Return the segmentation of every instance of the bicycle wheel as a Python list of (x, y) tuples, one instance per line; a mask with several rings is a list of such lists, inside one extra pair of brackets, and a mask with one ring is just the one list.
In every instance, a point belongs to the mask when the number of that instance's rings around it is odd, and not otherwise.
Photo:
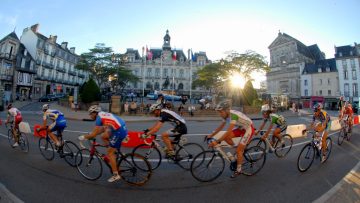
[(11, 147), (14, 148), (13, 145), (15, 144), (15, 140), (11, 129), (9, 129), (8, 132), (8, 140)]
[(190, 170), (191, 164), (193, 160), (194, 157), (204, 151), (203, 147), (201, 145), (194, 143), (187, 143), (183, 145), (179, 147), (179, 148), (176, 152), (176, 157), (175, 155), (176, 162), (180, 167), (186, 170)]
[(145, 184), (150, 178), (152, 174), (151, 166), (149, 162), (141, 155), (134, 153), (128, 153), (130, 154), (121, 155), (120, 159), (118, 162), (118, 166), (120, 173), (120, 175), (124, 181), (128, 183), (128, 184), (140, 186)]
[(102, 176), (102, 170), (103, 172), (102, 165), (102, 161), (100, 157), (95, 154), (91, 155), (90, 151), (87, 149), (82, 149), (77, 152), (77, 153), (75, 157), (75, 161), (78, 172), (85, 178), (89, 180), (96, 180)]
[(64, 145), (63, 145), (61, 157), (65, 159), (65, 160), (70, 166), (75, 167), (77, 165), (76, 162), (76, 155), (78, 151), (80, 151), (79, 147), (74, 143), (71, 141), (66, 141), (68, 140), (64, 141)]
[(265, 149), (258, 146), (252, 146), (254, 147), (247, 148), (244, 152), (243, 157), (244, 155), (244, 160), (242, 166), (242, 173), (245, 175), (250, 176), (254, 175), (260, 171), (263, 167), (266, 161), (266, 154)]
[(293, 144), (293, 140), (291, 136), (288, 134), (284, 134), (281, 139), (281, 141), (277, 139), (276, 143), (275, 144), (275, 152), (276, 156), (280, 158), (284, 157), (289, 153), (291, 149)]
[(305, 145), (300, 152), (299, 157), (298, 155), (297, 165), (298, 169), (300, 172), (304, 172), (308, 170), (312, 164), (314, 160), (315, 156), (315, 149), (311, 142)]
[(258, 146), (266, 150), (267, 149), (267, 145), (265, 141), (261, 140), (261, 138), (257, 137), (255, 138), (253, 138), (249, 143), (247, 146), (247, 148), (250, 148), (254, 146)]
[(346, 129), (345, 128), (341, 128), (341, 129), (338, 136), (338, 145), (341, 145), (343, 143), (344, 139), (346, 136)]
[(193, 161), (192, 161), (190, 170), (193, 177), (197, 180), (201, 182), (208, 182), (212, 181), (216, 179), (223, 173), (225, 165), (225, 161), (223, 157), (220, 155), (218, 151), (212, 150), (210, 151), (204, 151), (194, 157)]
[(326, 152), (326, 157), (325, 161), (321, 162), (323, 163), (327, 161), (331, 153), (332, 147), (332, 141), (330, 137), (327, 137), (326, 142), (327, 147)]
[[(153, 145), (150, 146), (146, 144), (142, 144), (140, 145), (139, 145), (133, 149), (132, 153), (141, 155), (142, 156), (151, 164), (151, 169), (154, 170), (158, 168), (160, 166), (162, 159), (161, 153), (159, 149)], [(141, 168), (139, 169), (145, 170), (148, 168)]]
[(47, 160), (49, 160), (49, 161), (54, 159), (54, 148), (52, 144), (48, 139), (44, 138), (40, 138), (38, 143), (39, 149), (43, 157)]
[(29, 152), (29, 144), (28, 139), (26, 135), (22, 133), (20, 133), (19, 138), (19, 145), (22, 151), (25, 152)]

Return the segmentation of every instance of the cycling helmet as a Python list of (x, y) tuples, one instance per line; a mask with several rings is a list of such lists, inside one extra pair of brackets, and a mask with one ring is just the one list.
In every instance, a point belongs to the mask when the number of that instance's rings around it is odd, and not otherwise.
[(220, 110), (225, 110), (230, 109), (230, 101), (223, 101), (221, 102), (216, 106), (215, 110), (219, 111)]
[(269, 105), (267, 104), (263, 105), (262, 105), (261, 109), (261, 113), (262, 111), (263, 113), (271, 110)]
[(161, 103), (159, 104), (160, 103), (156, 103), (151, 105), (149, 110), (150, 112), (150, 113), (156, 110), (161, 110), (162, 108), (162, 104)]
[(322, 104), (320, 103), (318, 103), (314, 105), (313, 108), (314, 112), (318, 112), (317, 111), (322, 109)]
[(7, 108), (8, 110), (12, 108), (12, 106), (13, 108), (12, 103), (9, 103), (7, 106)]
[(97, 105), (94, 105), (90, 106), (90, 108), (88, 110), (89, 113), (97, 112), (97, 113), (101, 111), (101, 107), (100, 107)]
[(42, 106), (42, 110), (45, 111), (49, 109), (49, 104), (45, 104)]

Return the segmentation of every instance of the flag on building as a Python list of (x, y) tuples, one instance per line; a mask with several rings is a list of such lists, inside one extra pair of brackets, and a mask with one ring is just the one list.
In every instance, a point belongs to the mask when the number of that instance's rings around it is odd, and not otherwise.
[(191, 50), (191, 60), (195, 62), (196, 60), (196, 55), (193, 54), (192, 49)]
[(174, 50), (172, 59), (174, 60), (172, 61), (176, 61), (176, 56), (177, 58), (176, 54), (176, 50)]
[(144, 53), (145, 47), (143, 45), (142, 50), (142, 57), (144, 57)]

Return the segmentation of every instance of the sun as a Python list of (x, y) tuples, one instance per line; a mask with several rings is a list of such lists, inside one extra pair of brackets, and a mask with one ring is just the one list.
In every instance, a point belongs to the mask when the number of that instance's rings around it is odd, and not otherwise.
[(244, 88), (244, 86), (246, 82), (246, 80), (244, 76), (237, 72), (236, 72), (229, 76), (231, 83), (232, 87), (237, 88), (242, 88), (240, 89)]

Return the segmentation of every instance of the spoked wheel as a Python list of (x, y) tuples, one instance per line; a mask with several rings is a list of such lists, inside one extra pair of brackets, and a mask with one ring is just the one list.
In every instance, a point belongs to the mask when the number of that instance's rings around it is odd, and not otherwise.
[(332, 147), (332, 141), (330, 137), (327, 137), (326, 142), (327, 147), (326, 150), (326, 158), (322, 163), (326, 162), (328, 159), (331, 153)]
[(175, 155), (176, 163), (182, 168), (186, 170), (190, 170), (191, 164), (195, 156), (199, 154), (204, 151), (203, 147), (201, 145), (194, 143), (186, 143), (177, 150)]
[(308, 170), (312, 164), (314, 160), (315, 156), (315, 150), (314, 146), (310, 143), (309, 143), (305, 145), (300, 152), (299, 157), (298, 155), (297, 165), (298, 169), (300, 172), (304, 172)]
[(19, 136), (19, 145), (22, 151), (25, 152), (29, 152), (29, 144), (27, 136), (25, 134), (21, 133)]
[(247, 146), (247, 148), (250, 148), (254, 146), (257, 146), (262, 148), (265, 149), (266, 152), (267, 146), (267, 145), (265, 141), (261, 140), (261, 138), (257, 137), (255, 138), (253, 138)]
[[(133, 149), (133, 153), (136, 154), (138, 154), (144, 157), (151, 165), (151, 169), (153, 170), (157, 169), (160, 165), (162, 160), (162, 158), (160, 150), (153, 145), (150, 146), (146, 144), (141, 144)], [(148, 168), (143, 168), (141, 169), (145, 170)]]
[(49, 160), (49, 161), (54, 159), (54, 148), (52, 144), (49, 139), (44, 138), (40, 138), (39, 141), (39, 145), (38, 143), (39, 149), (43, 157), (47, 160)]
[(245, 175), (250, 176), (254, 175), (260, 171), (263, 167), (266, 161), (266, 154), (265, 149), (258, 146), (252, 146), (254, 147), (247, 148), (244, 153), (244, 161), (242, 165), (242, 173)]
[(70, 166), (75, 167), (77, 165), (76, 162), (76, 155), (80, 150), (78, 146), (74, 143), (70, 141), (64, 141), (64, 145), (62, 149), (62, 153), (60, 154)]
[(293, 144), (293, 140), (291, 136), (288, 134), (284, 134), (282, 137), (281, 142), (278, 138), (275, 145), (275, 152), (276, 156), (280, 158), (284, 157), (289, 153), (291, 149)]
[(9, 129), (8, 132), (8, 140), (11, 147), (14, 148), (13, 146), (15, 143), (15, 138), (14, 137), (11, 129)]
[(124, 181), (125, 181), (129, 184), (134, 185), (141, 186), (148, 182), (152, 174), (151, 166), (149, 162), (142, 156), (138, 154), (131, 153), (123, 156), (122, 155), (120, 159), (118, 162), (118, 167), (120, 171), (120, 175)]
[(190, 168), (192, 176), (197, 180), (201, 182), (208, 182), (212, 181), (216, 179), (222, 174), (224, 170), (225, 164), (224, 158), (221, 156), (219, 152), (214, 150), (209, 150), (211, 151), (204, 151), (197, 155), (196, 155), (191, 164), (191, 168)]
[(347, 133), (345, 128), (341, 128), (341, 129), (338, 136), (338, 145), (341, 145), (343, 142), (346, 136), (346, 132)]
[(96, 180), (101, 177), (102, 173), (102, 165), (100, 157), (96, 155), (91, 155), (89, 150), (87, 149), (82, 149), (77, 152), (77, 153), (75, 157), (75, 161), (77, 169), (81, 175), (85, 178), (89, 180)]

